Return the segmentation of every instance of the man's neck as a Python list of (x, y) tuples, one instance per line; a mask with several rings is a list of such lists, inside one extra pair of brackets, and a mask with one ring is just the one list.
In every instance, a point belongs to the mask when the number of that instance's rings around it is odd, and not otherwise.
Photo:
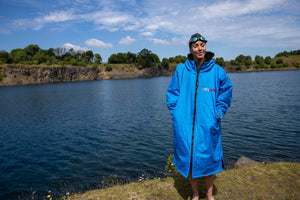
[(198, 69), (199, 71), (201, 68), (201, 67), (203, 64), (205, 60), (205, 58), (201, 58), (203, 59), (197, 59)]

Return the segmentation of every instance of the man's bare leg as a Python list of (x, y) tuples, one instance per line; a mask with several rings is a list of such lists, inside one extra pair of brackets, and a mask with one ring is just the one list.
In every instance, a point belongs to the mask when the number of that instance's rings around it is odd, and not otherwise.
[(197, 178), (194, 179), (190, 178), (190, 183), (192, 188), (193, 194), (192, 200), (199, 200), (199, 197), (198, 184), (199, 179)]
[(210, 175), (212, 176), (206, 176), (205, 179), (206, 195), (207, 200), (214, 200), (213, 195), (213, 185), (214, 175)]

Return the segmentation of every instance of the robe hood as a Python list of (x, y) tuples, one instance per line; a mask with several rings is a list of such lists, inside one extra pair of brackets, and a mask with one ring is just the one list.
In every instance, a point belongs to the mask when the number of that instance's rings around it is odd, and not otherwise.
[[(205, 61), (201, 67), (201, 71), (203, 72), (208, 71), (214, 66), (214, 61), (211, 59), (214, 57), (214, 53), (209, 51), (205, 53)], [(185, 61), (186, 66), (189, 71), (195, 71), (193, 72), (197, 73), (197, 63), (194, 59), (192, 53), (188, 54), (188, 58), (186, 62)]]

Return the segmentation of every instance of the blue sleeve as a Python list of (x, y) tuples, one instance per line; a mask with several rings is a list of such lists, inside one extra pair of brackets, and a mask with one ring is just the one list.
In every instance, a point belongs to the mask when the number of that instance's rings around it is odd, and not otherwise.
[(216, 104), (216, 108), (217, 114), (218, 112), (220, 116), (217, 116), (218, 119), (222, 119), (224, 115), (230, 106), (231, 104), (232, 95), (232, 91), (233, 87), (231, 82), (228, 76), (224, 70), (222, 69), (220, 74), (220, 84), (217, 99)]
[(167, 105), (169, 109), (171, 114), (173, 115), (173, 113), (176, 107), (177, 101), (178, 98), (180, 93), (180, 89), (178, 76), (178, 72), (176, 69), (175, 72), (173, 76), (171, 81), (167, 90), (166, 99)]

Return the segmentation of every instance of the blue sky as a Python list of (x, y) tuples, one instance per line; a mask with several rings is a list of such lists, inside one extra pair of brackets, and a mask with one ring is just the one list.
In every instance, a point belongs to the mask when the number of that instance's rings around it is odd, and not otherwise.
[(101, 55), (105, 62), (111, 54), (132, 52), (137, 53), (145, 48), (158, 55), (160, 59), (189, 54), (188, 41), (193, 33), (199, 32), (208, 40), (207, 49), (214, 52), (216, 57), (222, 57), (226, 60), (235, 59), (239, 54), (250, 55), (254, 59), (255, 55), (274, 57), (279, 52), (300, 49), (300, 0), (294, 0), (177, 0), (152, 0), (146, 1), (136, 0), (28, 0), (0, 0), (0, 50), (10, 51), (16, 48), (23, 48), (30, 44), (37, 44), (43, 49), (62, 47), (78, 50), (90, 50)]

